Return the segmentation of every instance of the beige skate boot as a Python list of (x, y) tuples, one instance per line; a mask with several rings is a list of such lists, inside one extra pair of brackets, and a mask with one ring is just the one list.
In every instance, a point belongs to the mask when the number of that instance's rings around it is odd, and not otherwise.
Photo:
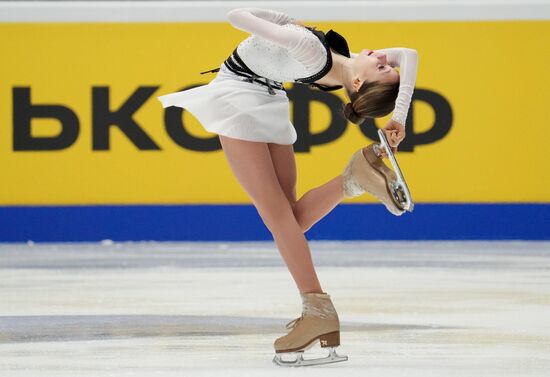
[(346, 198), (352, 198), (368, 192), (381, 201), (392, 214), (399, 216), (403, 214), (405, 210), (396, 198), (392, 195), (391, 184), (397, 180), (395, 172), (388, 168), (379, 156), (378, 144), (374, 143), (367, 147), (358, 150), (352, 157), (348, 163), (343, 173), (344, 185), (344, 194)]
[[(288, 323), (286, 327), (291, 330), (288, 334), (277, 339), (274, 344), (276, 355), (273, 361), (280, 366), (298, 366), (315, 365), (338, 362), (347, 360), (347, 356), (338, 356), (333, 348), (340, 345), (340, 329), (338, 316), (328, 294), (324, 293), (301, 293), (303, 305), (302, 316)], [(314, 345), (318, 339), (322, 348), (331, 347), (330, 355), (324, 358), (305, 360), (303, 358), (303, 352)], [(298, 354), (295, 360), (288, 361), (282, 360), (282, 354), (294, 353)]]

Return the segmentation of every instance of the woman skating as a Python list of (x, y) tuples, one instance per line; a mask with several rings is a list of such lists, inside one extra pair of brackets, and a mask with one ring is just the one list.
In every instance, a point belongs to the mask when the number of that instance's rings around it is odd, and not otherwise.
[[(293, 146), (297, 136), (290, 119), (289, 102), (283, 82), (308, 84), (321, 90), (345, 89), (350, 100), (343, 112), (347, 119), (357, 124), (367, 117), (382, 117), (393, 111), (391, 119), (384, 129), (394, 152), (405, 136), (404, 126), (416, 78), (417, 51), (406, 48), (393, 48), (375, 51), (363, 50), (357, 54), (350, 53), (345, 39), (334, 31), (324, 32), (306, 27), (286, 14), (274, 10), (255, 8), (238, 8), (227, 13), (230, 22), (235, 28), (251, 33), (218, 68), (209, 72), (219, 72), (209, 84), (159, 97), (164, 107), (173, 106), (185, 108), (195, 116), (206, 130), (218, 134), (224, 153), (235, 176), (252, 201), (270, 232), (301, 294), (303, 305), (301, 316), (287, 325), (291, 332), (275, 341), (275, 350), (278, 356), (290, 352), (302, 351), (319, 339), (322, 347), (335, 347), (339, 345), (340, 330), (338, 316), (329, 296), (322, 289), (313, 265), (309, 247), (304, 233), (345, 198), (360, 195), (367, 191), (375, 196), (396, 216), (405, 211), (388, 190), (388, 181), (394, 178), (391, 171), (380, 166), (381, 158), (386, 156), (384, 150), (377, 150), (371, 145), (356, 152), (342, 173), (323, 185), (309, 191), (297, 201), (296, 194), (296, 167)], [(331, 353), (329, 358), (307, 362), (298, 359), (290, 365), (305, 365), (346, 360)], [(286, 365), (280, 357), (275, 357), (276, 363)], [(394, 69), (400, 67), (401, 75)]]

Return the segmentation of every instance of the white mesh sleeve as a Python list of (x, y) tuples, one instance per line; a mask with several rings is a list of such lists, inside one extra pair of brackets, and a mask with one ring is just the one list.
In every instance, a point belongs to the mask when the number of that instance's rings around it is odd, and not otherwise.
[[(418, 63), (418, 55), (416, 50), (407, 48), (388, 48), (386, 49), (375, 50), (377, 51), (385, 53), (389, 65), (393, 67), (400, 67), (400, 82), (398, 96), (397, 96), (394, 110), (391, 119), (403, 125), (405, 125), (407, 115), (414, 89), (416, 80)], [(352, 52), (350, 55), (354, 58), (357, 54)]]
[(249, 7), (247, 8), (239, 8), (231, 10), (227, 15), (229, 21), (236, 28), (261, 37), (279, 45), (287, 49), (290, 56), (302, 63), (307, 70), (313, 74), (319, 71), (324, 66), (327, 56), (326, 50), (320, 41), (308, 30), (300, 25), (292, 24), (295, 19), (284, 13), (273, 10), (267, 9)]
[(400, 79), (399, 92), (396, 101), (395, 107), (391, 119), (405, 126), (405, 124), (408, 111), (411, 101), (415, 85), (417, 73), (418, 57), (417, 51), (409, 48), (389, 48), (378, 50), (385, 53), (388, 63), (393, 67), (400, 67)]
[(280, 27), (294, 20), (294, 19), (284, 13), (269, 9), (255, 8), (238, 8), (232, 10), (227, 13), (227, 17), (232, 26), (240, 30), (257, 35), (280, 45), (286, 48), (293, 48), (299, 41), (300, 35), (292, 31), (294, 30)]

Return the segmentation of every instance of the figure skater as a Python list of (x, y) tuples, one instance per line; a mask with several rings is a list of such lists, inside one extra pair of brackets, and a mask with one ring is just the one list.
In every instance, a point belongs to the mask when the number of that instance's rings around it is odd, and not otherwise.
[[(338, 356), (333, 349), (340, 345), (340, 328), (338, 316), (329, 295), (321, 288), (304, 233), (344, 199), (368, 192), (379, 199), (393, 215), (401, 215), (405, 209), (387, 188), (395, 175), (381, 160), (389, 154), (384, 150), (370, 145), (354, 153), (342, 174), (296, 198), (296, 163), (292, 144), (296, 141), (297, 134), (290, 120), (289, 101), (283, 83), (305, 84), (323, 91), (344, 89), (350, 101), (343, 109), (343, 116), (357, 125), (367, 118), (383, 117), (393, 111), (392, 117), (383, 129), (393, 153), (405, 136), (405, 122), (416, 79), (417, 55), (416, 50), (405, 48), (391, 48), (374, 51), (365, 49), (358, 53), (350, 53), (346, 40), (332, 29), (326, 33), (304, 25), (287, 14), (274, 10), (248, 7), (231, 10), (227, 15), (232, 27), (252, 34), (240, 43), (220, 67), (203, 73), (217, 72), (216, 77), (208, 84), (183, 91), (160, 96), (163, 107), (176, 106), (189, 110), (207, 131), (218, 134), (225, 155), (233, 173), (250, 198), (269, 231), (300, 292), (302, 300), (302, 315), (287, 324), (288, 334), (277, 339), (274, 344), (276, 354), (274, 360), (277, 364), (294, 366), (319, 364), (347, 360), (347, 356)], [(317, 342), (331, 350), (327, 358), (308, 360), (302, 358), (302, 352)], [(298, 353), (296, 360), (286, 361), (281, 356), (290, 353)]]

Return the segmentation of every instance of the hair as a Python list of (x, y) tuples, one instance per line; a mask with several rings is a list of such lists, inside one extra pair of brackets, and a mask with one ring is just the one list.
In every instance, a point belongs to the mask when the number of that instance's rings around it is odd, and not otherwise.
[(399, 80), (395, 83), (389, 84), (380, 83), (377, 81), (372, 82), (364, 82), (357, 92), (350, 92), (346, 87), (346, 91), (351, 102), (344, 105), (343, 110), (343, 114), (346, 119), (355, 124), (361, 124), (367, 118), (376, 118), (385, 116), (394, 110), (396, 100), (399, 90)]

